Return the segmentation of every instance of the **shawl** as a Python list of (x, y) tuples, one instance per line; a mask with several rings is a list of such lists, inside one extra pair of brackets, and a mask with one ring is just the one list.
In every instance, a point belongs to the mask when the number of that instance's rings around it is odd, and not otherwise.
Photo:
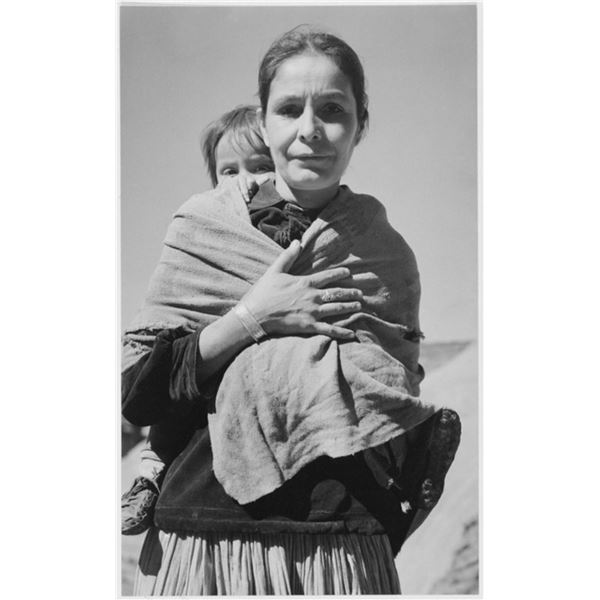
[[(363, 290), (362, 310), (335, 322), (356, 332), (355, 341), (337, 341), (322, 335), (271, 337), (249, 346), (236, 356), (224, 372), (209, 421), (215, 475), (228, 494), (243, 505), (274, 491), (319, 456), (342, 457), (385, 443), (420, 424), (435, 412), (435, 407), (419, 398), (419, 385), (424, 374), (418, 363), (420, 329), (418, 319), (420, 283), (414, 255), (400, 234), (389, 225), (383, 205), (371, 196), (355, 194), (343, 185), (334, 199), (324, 208), (302, 237), (302, 251), (289, 273), (302, 276), (343, 265), (351, 270), (352, 280), (346, 284)], [(126, 369), (151, 349), (155, 335), (162, 329), (184, 326), (191, 330), (202, 328), (232, 309), (283, 250), (278, 244), (252, 226), (243, 198), (232, 185), (191, 197), (175, 214), (166, 236), (160, 261), (153, 275), (144, 304), (125, 336), (122, 368)]]

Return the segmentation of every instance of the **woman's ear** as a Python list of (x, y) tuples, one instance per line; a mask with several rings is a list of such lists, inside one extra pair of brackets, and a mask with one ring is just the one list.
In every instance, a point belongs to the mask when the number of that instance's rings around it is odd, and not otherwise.
[(356, 147), (362, 139), (364, 132), (364, 126), (359, 126), (359, 127), (355, 136), (354, 145)]
[(261, 134), (261, 135), (266, 146), (269, 148), (270, 146), (267, 133), (266, 131), (264, 119), (264, 114), (261, 107), (257, 109), (257, 113)]

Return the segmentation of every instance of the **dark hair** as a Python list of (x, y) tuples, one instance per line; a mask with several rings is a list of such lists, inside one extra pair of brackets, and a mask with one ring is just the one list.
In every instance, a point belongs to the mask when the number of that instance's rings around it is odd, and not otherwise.
[(233, 140), (240, 146), (244, 141), (261, 154), (271, 155), (261, 135), (258, 111), (258, 106), (248, 105), (242, 105), (224, 114), (218, 119), (209, 124), (204, 131), (201, 138), (202, 154), (213, 186), (217, 186), (216, 157), (216, 149), (219, 142), (226, 133), (233, 133)]
[(266, 112), (271, 83), (275, 76), (278, 68), (284, 61), (296, 55), (307, 53), (320, 53), (332, 59), (339, 68), (346, 76), (350, 82), (356, 103), (360, 136), (364, 131), (368, 122), (368, 99), (365, 89), (365, 80), (363, 68), (359, 58), (353, 49), (345, 42), (331, 33), (324, 32), (307, 25), (301, 25), (285, 33), (270, 46), (261, 63), (258, 76), (259, 98), (264, 116)]

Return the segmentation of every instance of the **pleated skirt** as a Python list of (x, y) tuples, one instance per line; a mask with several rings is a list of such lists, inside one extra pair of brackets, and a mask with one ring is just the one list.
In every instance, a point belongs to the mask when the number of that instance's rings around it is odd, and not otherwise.
[(154, 528), (148, 532), (141, 552), (133, 594), (139, 596), (263, 595), (299, 595), (400, 594), (400, 586), (389, 541), (386, 535), (328, 534), (315, 535), (294, 533), (286, 534), (245, 534), (207, 533), (188, 536), (165, 532)]

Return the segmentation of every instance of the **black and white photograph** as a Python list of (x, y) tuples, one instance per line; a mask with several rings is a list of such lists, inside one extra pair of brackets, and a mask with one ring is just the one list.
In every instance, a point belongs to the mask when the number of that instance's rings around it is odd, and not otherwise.
[(478, 595), (480, 558), (479, 215), (479, 4), (149, 4), (121, 3), (118, 8), (121, 382), (120, 574), (121, 596), (286, 595)]
[(338, 596), (582, 600), (596, 595), (598, 513), (596, 509), (598, 314), (598, 178), (600, 5), (596, 0), (325, 0), (143, 0), (30, 0), (5, 3), (2, 14), (2, 334), (2, 598), (51, 599), (234, 596)]

